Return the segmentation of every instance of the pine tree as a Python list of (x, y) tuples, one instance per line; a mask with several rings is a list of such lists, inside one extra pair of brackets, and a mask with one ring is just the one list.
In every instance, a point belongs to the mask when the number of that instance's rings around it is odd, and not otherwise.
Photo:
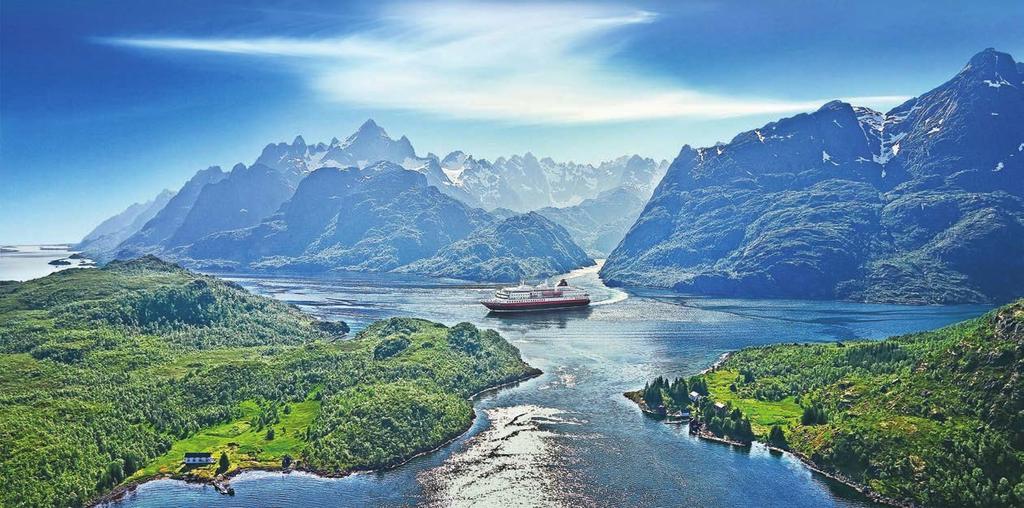
[(768, 439), (769, 444), (776, 447), (785, 449), (789, 446), (786, 441), (784, 433), (780, 426), (774, 425), (770, 430), (769, 434)]
[(226, 452), (222, 452), (220, 456), (219, 461), (218, 474), (226, 472), (230, 466), (230, 462), (228, 456)]

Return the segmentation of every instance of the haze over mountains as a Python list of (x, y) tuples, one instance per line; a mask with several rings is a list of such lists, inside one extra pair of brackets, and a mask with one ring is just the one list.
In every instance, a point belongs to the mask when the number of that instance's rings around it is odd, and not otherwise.
[(944, 84), (883, 114), (835, 100), (813, 113), (797, 115), (736, 136), (730, 143), (707, 148), (684, 146), (637, 221), (603, 267), (601, 275), (612, 283), (669, 287), (698, 294), (929, 303), (1006, 301), (1024, 293), (1024, 69), (1009, 55), (988, 49), (971, 58), (962, 71)]
[[(407, 137), (393, 139), (371, 119), (347, 139), (309, 145), (300, 135), (291, 143), (268, 144), (251, 167), (239, 164), (226, 174), (217, 166), (199, 172), (140, 225), (126, 226), (102, 245), (90, 241), (98, 235), (92, 232), (79, 246), (102, 260), (156, 254), (191, 265), (227, 269), (353, 270), (391, 270), (438, 254), (440, 249), (487, 225), (496, 225), (474, 238), (493, 247), (492, 254), (473, 258), (486, 265), (464, 269), (486, 280), (514, 280), (544, 276), (592, 263), (592, 259), (573, 242), (574, 235), (538, 216), (514, 223), (530, 229), (512, 245), (500, 243), (499, 222), (509, 218), (507, 213), (491, 214), (482, 209), (508, 205), (515, 213), (545, 206), (579, 204), (610, 189), (629, 194), (636, 214), (668, 165), (631, 155), (595, 166), (536, 159), (532, 154), (500, 158), (493, 164), (456, 151), (446, 157), (446, 166), (435, 156), (418, 157)], [(127, 221), (122, 218), (104, 225), (101, 233)], [(142, 217), (135, 206), (120, 216)], [(604, 250), (588, 249), (597, 256), (609, 252), (606, 240)], [(558, 254), (558, 262), (537, 261)], [(593, 232), (573, 229), (585, 239)]]
[(150, 219), (160, 212), (175, 195), (173, 191), (165, 189), (153, 199), (144, 203), (136, 203), (131, 205), (122, 212), (103, 221), (82, 239), (78, 245), (79, 249), (94, 252), (107, 252), (112, 251), (128, 238), (142, 229)]
[(153, 253), (198, 266), (245, 270), (394, 270), (482, 280), (507, 280), (543, 276), (589, 264), (596, 257), (610, 257), (600, 273), (611, 284), (669, 287), (695, 294), (925, 303), (1006, 301), (1024, 292), (1024, 67), (1009, 55), (989, 49), (978, 54), (950, 81), (885, 113), (833, 100), (812, 113), (786, 118), (737, 135), (730, 143), (695, 149), (686, 144), (671, 165), (634, 155), (595, 165), (557, 162), (527, 154), (487, 161), (458, 150), (444, 157), (417, 155), (408, 137), (394, 139), (370, 119), (347, 139), (309, 145), (300, 135), (291, 143), (269, 144), (251, 167), (239, 164), (228, 174), (215, 167), (197, 173), (172, 197), (166, 193), (149, 205), (135, 205), (87, 235), (81, 246), (103, 259)]

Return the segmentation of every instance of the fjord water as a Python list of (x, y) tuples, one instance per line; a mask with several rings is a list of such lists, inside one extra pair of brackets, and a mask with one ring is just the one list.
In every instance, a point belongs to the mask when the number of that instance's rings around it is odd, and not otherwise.
[(47, 264), (51, 261), (65, 258), (78, 252), (59, 246), (18, 245), (20, 246), (4, 246), (8, 251), (0, 252), (0, 281), (11, 280), (22, 281), (45, 276), (54, 272), (69, 268), (82, 266), (83, 259), (71, 259), (67, 261), (71, 264), (58, 266)]
[(746, 452), (689, 437), (684, 428), (647, 419), (621, 394), (658, 375), (689, 375), (699, 372), (725, 352), (748, 346), (785, 342), (810, 342), (873, 338), (933, 328), (981, 314), (985, 306), (905, 306), (796, 301), (689, 298), (668, 292), (644, 290), (628, 293), (603, 286), (593, 268), (574, 273), (573, 283), (589, 289), (597, 304), (587, 310), (521, 315), (492, 315), (476, 302), (495, 287), (402, 276), (353, 274), (316, 278), (250, 276), (232, 278), (250, 290), (289, 302), (322, 317), (347, 321), (357, 331), (377, 318), (414, 315), (452, 325), (463, 320), (497, 330), (520, 349), (526, 361), (544, 371), (543, 376), (481, 396), (476, 404), (478, 417), (468, 433), (436, 452), (417, 458), (395, 470), (331, 479), (300, 473), (249, 472), (232, 479), (235, 497), (219, 495), (211, 487), (164, 479), (148, 483), (113, 505), (119, 508), (178, 506), (450, 506), (784, 506), (788, 507), (869, 506), (869, 502), (844, 487), (813, 474), (794, 458), (774, 456), (759, 445)]

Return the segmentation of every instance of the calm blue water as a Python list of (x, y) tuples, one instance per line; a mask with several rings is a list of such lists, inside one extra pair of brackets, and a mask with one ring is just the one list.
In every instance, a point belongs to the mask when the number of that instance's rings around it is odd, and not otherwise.
[(63, 259), (78, 252), (66, 248), (50, 246), (46, 249), (41, 249), (42, 246), (34, 245), (0, 245), (0, 281), (14, 280), (21, 281), (42, 277), (51, 273), (68, 268), (86, 266), (82, 264), (84, 260), (76, 259), (67, 260), (72, 264), (56, 266), (47, 264), (52, 260)]
[(519, 348), (528, 362), (546, 372), (543, 376), (480, 398), (477, 404), (478, 417), (471, 432), (441, 450), (390, 471), (330, 480), (304, 474), (246, 473), (233, 480), (236, 497), (221, 496), (208, 487), (167, 480), (150, 482), (114, 505), (118, 508), (180, 506), (403, 506), (407, 505), (466, 506), (776, 506), (783, 507), (868, 506), (864, 500), (808, 471), (795, 459), (772, 456), (760, 447), (745, 452), (691, 438), (682, 428), (648, 420), (620, 394), (658, 375), (689, 375), (704, 369), (724, 352), (757, 344), (875, 338), (937, 327), (983, 313), (985, 306), (914, 307), (826, 302), (685, 298), (667, 292), (641, 291), (627, 294), (604, 287), (592, 271), (578, 275), (573, 283), (590, 288), (596, 299), (606, 300), (585, 311), (506, 317), (489, 314), (475, 301), (493, 291), (493, 286), (439, 282), (435, 280), (385, 275), (347, 275), (328, 278), (243, 277), (234, 279), (253, 291), (296, 304), (315, 314), (345, 320), (358, 329), (378, 318), (402, 315), (417, 316), (452, 324), (465, 321), (496, 329)]

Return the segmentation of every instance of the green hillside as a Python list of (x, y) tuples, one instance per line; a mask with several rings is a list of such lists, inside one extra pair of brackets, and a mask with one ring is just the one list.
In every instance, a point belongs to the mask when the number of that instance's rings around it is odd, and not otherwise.
[(499, 334), (464, 323), (450, 328), (423, 320), (397, 318), (378, 322), (351, 339), (341, 340), (348, 327), (341, 323), (321, 322), (285, 304), (251, 294), (232, 284), (147, 257), (132, 261), (113, 262), (103, 269), (71, 269), (23, 283), (0, 283), (0, 485), (0, 506), (78, 506), (122, 483), (159, 474), (209, 476), (225, 471), (217, 465), (186, 469), (180, 464), (184, 451), (226, 453), (231, 471), (240, 467), (279, 467), (287, 457), (303, 468), (330, 473), (389, 466), (458, 435), (469, 426), (474, 415), (468, 397), (479, 390), (536, 373)]
[[(711, 372), (682, 382), (679, 388), (662, 380), (650, 385), (670, 409), (689, 384), (706, 385), (707, 400), (700, 403), (700, 420), (718, 434), (742, 440), (743, 422), (748, 420), (757, 439), (786, 447), (810, 459), (824, 470), (840, 473), (884, 496), (935, 506), (1021, 506), (1024, 502), (1024, 366), (1024, 299), (974, 319), (933, 331), (889, 338), (885, 341), (760, 347), (740, 350)], [(643, 391), (634, 393), (635, 400), (659, 398)], [(728, 411), (715, 411), (711, 402), (726, 402)]]

